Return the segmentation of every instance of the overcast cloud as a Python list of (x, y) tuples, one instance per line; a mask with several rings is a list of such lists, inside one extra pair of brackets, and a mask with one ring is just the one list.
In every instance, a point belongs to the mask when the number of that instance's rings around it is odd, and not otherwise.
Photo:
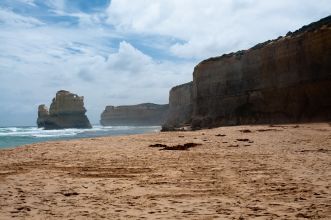
[(280, 0), (274, 1), (254, 0), (113, 0), (1, 0), (0, 8), (0, 126), (11, 125), (34, 125), (37, 117), (37, 105), (44, 103), (49, 105), (57, 90), (65, 89), (85, 97), (85, 103), (91, 123), (98, 123), (100, 114), (106, 105), (135, 104), (145, 102), (168, 103), (168, 92), (171, 87), (192, 80), (193, 67), (200, 61), (209, 57), (251, 47), (257, 43), (283, 35), (300, 27), (329, 15), (331, 11), (331, 2), (327, 0)]

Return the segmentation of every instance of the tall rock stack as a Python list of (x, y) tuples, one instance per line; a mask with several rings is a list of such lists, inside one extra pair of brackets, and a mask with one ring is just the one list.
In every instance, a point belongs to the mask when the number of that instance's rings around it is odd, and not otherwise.
[(331, 15), (319, 21), (304, 27), (294, 33), (290, 32), (284, 37), (280, 37), (275, 40), (259, 44), (250, 49), (205, 60), (196, 66), (193, 73), (192, 102), (192, 114), (188, 116), (191, 121), (191, 126), (196, 129), (228, 125), (274, 123), (314, 122), (331, 120)]
[(54, 129), (77, 128), (90, 128), (92, 127), (86, 115), (85, 116), (86, 110), (84, 106), (84, 98), (75, 94), (68, 92), (70, 91), (61, 90), (56, 93), (56, 97), (52, 101), (49, 112), (48, 111), (46, 105), (40, 105), (38, 108), (38, 116), (37, 123), (38, 127), (42, 127), (46, 129)]

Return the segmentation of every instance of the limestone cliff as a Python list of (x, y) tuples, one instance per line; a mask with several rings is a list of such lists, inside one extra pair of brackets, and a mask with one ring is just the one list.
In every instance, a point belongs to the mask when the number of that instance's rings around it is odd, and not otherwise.
[(169, 113), (166, 121), (162, 128), (163, 131), (175, 130), (176, 128), (180, 128), (185, 126), (189, 124), (190, 122), (192, 111), (192, 82), (190, 82), (185, 84), (174, 87), (170, 90), (169, 95)]
[(168, 105), (160, 105), (149, 103), (146, 103), (137, 105), (119, 106), (107, 106), (103, 112), (102, 111), (100, 123), (105, 126), (133, 126), (156, 125), (162, 125), (164, 122), (167, 115)]
[[(176, 96), (176, 87), (170, 92), (170, 113), (165, 127), (170, 124), (180, 127), (183, 117), (186, 121), (190, 121), (193, 129), (213, 127), (228, 125), (268, 123), (283, 123), (325, 121), (331, 121), (331, 15), (319, 21), (306, 26), (295, 32), (289, 32), (286, 36), (259, 44), (250, 49), (208, 59), (202, 62), (195, 67), (193, 75), (192, 94), (192, 111), (188, 111), (187, 115), (178, 117), (179, 110), (172, 111), (176, 105), (171, 103), (181, 98), (171, 98)], [(186, 100), (187, 93), (182, 97)], [(178, 96), (182, 96), (180, 92), (177, 92)]]
[(46, 129), (53, 129), (76, 128), (91, 128), (91, 125), (86, 115), (85, 116), (86, 110), (84, 104), (83, 98), (67, 91), (61, 90), (56, 93), (56, 97), (52, 101), (49, 112), (44, 104), (38, 107), (38, 116), (37, 123), (38, 127), (42, 127)]
[(193, 75), (193, 109), (192, 124), (194, 128), (212, 127), (224, 125), (267, 123), (306, 122), (312, 121), (331, 120), (331, 16), (305, 27), (293, 33), (289, 32), (287, 36), (260, 44), (248, 50), (209, 59), (202, 62), (196, 66)]

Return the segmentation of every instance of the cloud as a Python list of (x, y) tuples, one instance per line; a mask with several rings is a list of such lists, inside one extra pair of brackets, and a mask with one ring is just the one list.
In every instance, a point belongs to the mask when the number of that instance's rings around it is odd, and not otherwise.
[[(189, 81), (191, 78), (191, 72), (194, 65), (192, 62), (187, 62), (175, 63), (164, 61), (165, 62), (156, 61), (151, 57), (145, 54), (125, 41), (120, 42), (118, 50), (114, 53), (109, 54), (105, 59), (94, 60), (89, 66), (90, 67), (84, 69), (84, 74), (88, 74), (90, 76), (94, 76), (93, 81), (93, 87), (99, 88), (100, 96), (112, 97), (107, 103), (116, 105), (121, 104), (136, 104), (140, 102), (146, 102), (167, 103), (168, 99), (168, 94), (169, 88), (175, 85)], [(102, 104), (106, 105), (107, 101)]]
[(0, 25), (4, 27), (27, 27), (25, 28), (39, 26), (43, 25), (44, 24), (40, 21), (32, 17), (24, 16), (18, 15), (20, 14), (15, 13), (10, 10), (6, 9), (0, 7)]
[(65, 10), (66, 6), (66, 1), (64, 0), (43, 0), (43, 3), (47, 5), (50, 8), (54, 9), (54, 11), (58, 11), (60, 12)]
[(111, 68), (115, 68), (117, 70), (126, 71), (129, 73), (140, 72), (142, 67), (143, 68), (151, 63), (152, 59), (135, 48), (130, 44), (124, 41), (119, 44), (119, 48), (118, 53), (109, 56), (108, 61), (108, 63)]
[(26, 4), (30, 6), (36, 7), (35, 0), (13, 0), (11, 1), (16, 1), (20, 3)]
[(151, 0), (138, 0), (134, 1), (126, 0), (113, 0), (111, 4), (107, 10), (108, 16), (107, 22), (113, 25), (119, 30), (133, 33), (166, 35), (182, 39), (185, 43), (176, 43), (170, 49), (173, 55), (181, 57), (201, 59), (249, 47), (255, 44), (272, 38), (276, 38), (290, 30), (294, 30), (310, 22), (314, 21), (330, 14), (331, 8), (330, 0), (322, 0), (318, 2), (311, 0), (295, 0), (291, 1), (283, 0), (274, 1), (256, 0), (207, 0), (203, 1), (197, 0), (161, 0), (157, 1)]

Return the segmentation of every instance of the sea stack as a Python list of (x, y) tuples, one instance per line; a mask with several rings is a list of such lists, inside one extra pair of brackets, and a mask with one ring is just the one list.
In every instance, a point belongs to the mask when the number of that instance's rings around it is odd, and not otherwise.
[(168, 104), (161, 105), (150, 103), (145, 103), (136, 105), (116, 106), (107, 106), (103, 112), (102, 111), (100, 123), (104, 126), (154, 126), (161, 125), (164, 123), (167, 116), (168, 108)]
[(86, 110), (84, 106), (84, 97), (80, 96), (64, 90), (61, 90), (56, 93), (56, 97), (52, 101), (49, 111), (45, 105), (40, 105), (38, 108), (38, 115), (37, 124), (39, 128), (50, 129), (55, 129), (78, 128), (90, 128), (92, 127), (86, 115), (85, 116)]

